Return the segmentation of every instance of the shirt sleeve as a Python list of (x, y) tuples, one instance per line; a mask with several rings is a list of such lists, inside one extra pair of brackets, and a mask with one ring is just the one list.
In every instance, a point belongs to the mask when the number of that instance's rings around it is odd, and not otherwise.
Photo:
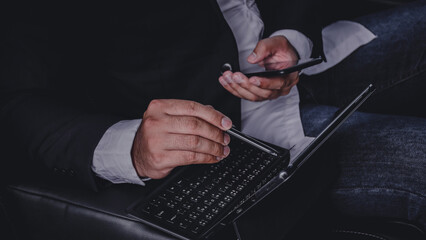
[(312, 52), (313, 46), (313, 44), (311, 40), (306, 36), (302, 33), (298, 31), (290, 29), (283, 29), (285, 30), (281, 30), (274, 32), (271, 36), (271, 37), (276, 36), (283, 36), (287, 38), (290, 43), (295, 49), (299, 55), (300, 59), (306, 59), (310, 57)]
[(136, 120), (124, 120), (115, 124), (108, 129), (102, 137), (94, 152), (92, 168), (96, 175), (113, 183), (127, 183), (136, 184), (144, 186), (145, 185), (144, 181), (149, 180), (149, 178), (142, 179), (138, 176), (131, 159), (131, 150), (136, 132), (142, 120), (138, 119)]
[[(325, 27), (322, 31), (322, 38), (323, 46), (322, 46), (327, 62), (323, 62), (317, 65), (304, 69), (303, 74), (310, 75), (317, 74), (323, 72), (339, 63), (357, 49), (362, 46), (369, 43), (377, 37), (369, 30), (361, 24), (351, 21), (342, 20), (333, 23)], [(286, 37), (298, 53), (301, 59), (310, 58), (313, 46), (313, 45), (311, 40), (303, 34), (295, 30), (285, 29), (287, 30), (281, 30), (274, 32), (271, 36), (281, 35)]]
[(369, 43), (377, 37), (368, 29), (359, 23), (345, 20), (341, 20), (333, 23), (325, 27), (322, 31), (323, 45), (323, 49), (327, 62), (323, 62), (320, 64), (304, 69), (304, 74), (309, 75), (317, 74), (323, 72), (339, 63), (357, 49), (362, 46)]

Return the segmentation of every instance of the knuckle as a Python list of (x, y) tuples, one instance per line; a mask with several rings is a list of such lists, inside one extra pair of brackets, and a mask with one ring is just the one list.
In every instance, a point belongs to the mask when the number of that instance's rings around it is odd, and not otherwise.
[(265, 48), (265, 46), (267, 43), (267, 39), (263, 39), (259, 41), (257, 45), (258, 50), (259, 49), (261, 49)]
[(280, 79), (278, 83), (278, 89), (283, 89), (281, 88), (285, 87), (286, 81), (282, 79)]
[(158, 153), (154, 153), (156, 152), (152, 153), (151, 154), (151, 164), (153, 168), (157, 169), (161, 166), (162, 160), (163, 159), (162, 154)]
[(188, 152), (187, 157), (188, 162), (192, 163), (196, 162), (197, 158), (197, 154), (194, 152)]
[(201, 143), (201, 138), (197, 136), (189, 136), (187, 139), (187, 143), (186, 143), (190, 148), (191, 149), (198, 149), (200, 147)]
[(219, 129), (214, 129), (216, 130), (212, 131), (212, 136), (213, 140), (215, 140), (217, 142), (222, 143), (224, 140), (224, 135), (223, 131)]
[(157, 122), (154, 118), (147, 116), (149, 117), (144, 118), (142, 121), (142, 125), (143, 125), (145, 129), (149, 129), (155, 127), (157, 123)]
[(265, 99), (269, 99), (272, 95), (273, 92), (271, 91), (263, 91), (259, 93), (259, 97)]
[(219, 144), (214, 144), (213, 150), (214, 152), (212, 153), (216, 156), (222, 156), (224, 152), (223, 146)]
[(288, 95), (290, 93), (290, 89), (286, 88), (288, 89), (284, 89), (282, 92), (282, 95)]
[(187, 111), (192, 115), (194, 115), (195, 114), (197, 109), (197, 105), (196, 102), (192, 101), (188, 101), (187, 105), (186, 108), (187, 106)]
[(204, 163), (216, 163), (220, 161), (217, 157), (213, 156), (207, 156), (204, 161)]
[(198, 130), (199, 129), (201, 124), (199, 120), (193, 118), (189, 120), (186, 123), (187, 127), (192, 131), (194, 132)]
[(164, 170), (160, 170), (159, 173), (161, 177), (162, 178), (166, 177), (171, 171), (170, 169), (162, 169)]
[(162, 102), (162, 100), (156, 99), (155, 99), (151, 101), (148, 106), (148, 110), (152, 110), (154, 109), (161, 108)]

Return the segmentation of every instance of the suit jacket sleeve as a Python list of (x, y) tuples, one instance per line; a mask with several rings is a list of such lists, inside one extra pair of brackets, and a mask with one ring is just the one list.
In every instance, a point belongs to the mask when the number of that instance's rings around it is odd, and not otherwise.
[[(16, 175), (15, 173), (33, 172), (36, 166), (41, 166), (40, 161), (51, 170), (62, 175), (72, 176), (74, 180), (92, 188), (96, 190), (96, 179), (91, 169), (93, 154), (94, 150), (106, 129), (121, 119), (120, 117), (100, 114), (90, 107), (90, 100), (86, 98), (82, 92), (78, 92), (78, 88), (73, 91), (69, 91), (69, 86), (60, 86), (60, 79), (54, 77), (55, 64), (62, 59), (58, 55), (52, 54), (48, 40), (49, 39), (50, 29), (44, 26), (43, 20), (34, 21), (31, 17), (25, 18), (12, 19), (14, 23), (7, 26), (2, 26), (2, 32), (6, 33), (0, 42), (1, 81), (0, 86), (0, 150), (2, 154), (3, 161), (1, 174)], [(31, 16), (31, 12), (22, 12), (26, 14)]]
[(305, 35), (312, 40), (314, 47), (313, 45), (312, 57), (323, 56), (322, 41), (321, 32), (324, 22), (321, 16), (322, 12), (322, 1), (308, 0), (288, 1), (272, 0), (260, 0), (255, 3), (257, 4), (264, 22), (264, 36), (269, 36), (276, 31), (283, 29), (293, 29), (303, 33)]

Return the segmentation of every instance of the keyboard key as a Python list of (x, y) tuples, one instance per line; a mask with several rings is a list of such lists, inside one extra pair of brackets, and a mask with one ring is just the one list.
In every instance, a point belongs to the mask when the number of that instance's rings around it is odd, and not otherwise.
[(230, 187), (226, 185), (221, 187), (218, 189), (218, 190), (223, 193), (225, 193)]
[(219, 207), (223, 208), (228, 204), (226, 202), (222, 201), (221, 200), (218, 204)]
[(179, 225), (179, 227), (183, 229), (187, 229), (188, 225), (188, 224), (184, 222), (180, 222)]
[(188, 217), (189, 215), (189, 219), (190, 218), (194, 220), (196, 220), (200, 215), (200, 213), (192, 211), (193, 212), (189, 213)]
[(178, 203), (175, 201), (170, 201), (166, 204), (167, 206), (168, 207), (172, 209), (174, 209)]
[(237, 195), (238, 191), (234, 190), (231, 190), (231, 192), (229, 194), (234, 197)]
[(199, 190), (198, 193), (199, 195), (204, 196), (208, 193), (208, 189), (201, 189), (203, 190)]
[(211, 212), (214, 214), (218, 214), (220, 210), (219, 209), (218, 207), (213, 207), (215, 208), (212, 208)]
[(152, 213), (152, 212), (157, 210), (157, 207), (154, 206), (150, 204), (146, 205), (142, 210), (144, 212), (149, 214)]
[(185, 213), (188, 211), (183, 208), (179, 208), (179, 210), (178, 208), (176, 212), (181, 215), (187, 214)]
[(211, 213), (207, 213), (209, 214), (206, 214), (205, 218), (208, 220), (213, 220), (211, 219), (215, 216)]
[(189, 195), (192, 191), (192, 189), (190, 188), (186, 188), (182, 190), (182, 193), (186, 194), (184, 195)]
[(205, 199), (203, 202), (205, 205), (210, 206), (215, 202), (215, 199)]
[(207, 225), (208, 222), (205, 220), (200, 220), (198, 223), (199, 225), (203, 227)]
[(215, 199), (219, 199), (220, 198), (222, 194), (219, 192), (215, 193), (213, 193), (212, 192), (211, 197)]
[(173, 216), (167, 219), (168, 222), (173, 224), (173, 222), (174, 224), (177, 219), (177, 215), (173, 215)]
[(180, 187), (184, 185), (184, 181), (185, 180), (181, 179), (179, 180), (175, 183), (175, 184)]
[(228, 180), (225, 182), (225, 186), (226, 185), (230, 187), (232, 187), (235, 182), (235, 180)]
[(203, 213), (205, 210), (206, 212), (207, 206), (203, 205), (199, 206), (197, 206), (196, 209), (198, 212)]
[(196, 234), (199, 233), (199, 232), (201, 228), (200, 226), (193, 226), (191, 230), (192, 232)]
[(181, 206), (184, 208), (188, 210), (191, 209), (192, 205), (188, 203), (185, 203)]
[(198, 196), (192, 196), (190, 197), (190, 201), (194, 203), (198, 203), (200, 201), (201, 197), (202, 196), (196, 195)]
[(171, 186), (166, 190), (169, 191), (171, 193), (175, 193), (176, 189), (176, 186), (173, 185)]
[(162, 210), (156, 214), (155, 215), (156, 217), (161, 219), (162, 218), (164, 217), (162, 216), (166, 214), (164, 214), (165, 212), (166, 211)]
[(182, 195), (176, 194), (178, 195), (175, 195), (174, 199), (180, 202), (183, 200), (184, 196)]
[(233, 198), (234, 197), (228, 195), (224, 197), (224, 199), (226, 202), (230, 202)]
[(151, 205), (152, 203), (152, 205), (157, 207), (163, 204), (164, 202), (165, 201), (158, 198), (154, 198), (156, 199), (152, 199), (150, 202)]

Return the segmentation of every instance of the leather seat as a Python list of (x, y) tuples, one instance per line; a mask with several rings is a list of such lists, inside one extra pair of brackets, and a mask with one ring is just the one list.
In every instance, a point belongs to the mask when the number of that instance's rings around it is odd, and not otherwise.
[[(52, 176), (27, 177), (3, 187), (1, 192), (0, 217), (1, 228), (0, 233), (4, 236), (8, 235), (9, 239), (173, 239), (173, 237), (137, 221), (126, 214), (126, 209), (132, 202), (145, 196), (152, 189), (144, 187), (126, 184), (110, 186), (100, 192), (96, 192), (82, 188)], [(331, 221), (323, 221), (323, 216), (314, 212), (307, 215), (308, 221), (301, 221), (286, 239), (384, 239), (389, 240), (426, 239), (426, 235), (418, 228), (407, 223), (384, 219), (358, 219), (335, 215), (329, 215), (326, 219)], [(321, 220), (323, 224), (317, 224)]]
[(19, 180), (2, 188), (3, 201), (8, 219), (14, 229), (8, 233), (17, 239), (170, 239), (170, 236), (166, 235), (159, 231), (138, 222), (127, 216), (126, 209), (132, 202), (146, 194), (147, 188), (130, 185), (117, 185), (111, 186), (99, 192), (95, 192), (66, 182), (52, 176), (45, 176)]

